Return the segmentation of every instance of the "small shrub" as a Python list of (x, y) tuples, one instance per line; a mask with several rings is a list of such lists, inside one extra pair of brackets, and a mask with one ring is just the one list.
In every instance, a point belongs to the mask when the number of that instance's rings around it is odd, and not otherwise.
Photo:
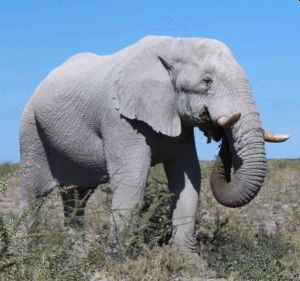
[[(123, 232), (118, 232), (113, 235), (110, 231), (110, 227), (107, 222), (102, 228), (98, 234), (98, 239), (100, 244), (109, 240), (109, 247), (106, 245), (100, 245), (102, 252), (108, 250), (107, 254), (112, 256), (120, 260), (124, 260), (128, 258), (136, 258), (147, 247), (153, 247), (158, 245), (162, 245), (168, 241), (172, 234), (172, 226), (170, 210), (170, 206), (172, 194), (171, 195), (166, 184), (152, 182), (147, 186), (145, 194), (145, 199), (142, 206), (137, 206), (132, 210), (129, 218), (125, 222), (125, 226)], [(108, 213), (111, 213), (109, 201), (107, 204)]]

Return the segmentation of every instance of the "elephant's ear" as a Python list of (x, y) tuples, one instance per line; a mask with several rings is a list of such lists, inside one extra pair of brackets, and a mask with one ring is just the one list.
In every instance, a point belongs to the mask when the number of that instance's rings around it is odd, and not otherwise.
[(181, 131), (181, 123), (176, 104), (176, 94), (173, 87), (169, 73), (172, 66), (165, 60), (160, 57), (147, 55), (149, 57), (141, 56), (135, 56), (130, 58), (125, 62), (118, 66), (118, 80), (115, 82), (116, 90), (113, 97), (115, 108), (125, 117), (131, 119), (136, 119), (144, 122), (151, 126), (156, 132), (173, 137), (180, 135)]

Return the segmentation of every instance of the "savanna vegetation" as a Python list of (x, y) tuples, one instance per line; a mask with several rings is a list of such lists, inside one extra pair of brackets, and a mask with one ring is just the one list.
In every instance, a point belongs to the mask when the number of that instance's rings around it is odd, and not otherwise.
[(106, 280), (241, 280), (277, 281), (300, 280), (300, 160), (270, 160), (268, 164), (267, 177), (263, 188), (257, 197), (248, 205), (239, 209), (228, 209), (217, 203), (213, 197), (209, 185), (209, 177), (213, 162), (202, 162), (202, 187), (200, 203), (196, 221), (196, 235), (199, 245), (197, 251), (199, 255), (182, 253), (170, 244), (165, 244), (173, 230), (170, 223), (169, 204), (172, 195), (168, 191), (165, 176), (160, 165), (153, 168), (149, 177), (144, 206), (134, 209), (123, 233), (111, 233), (110, 220), (110, 193), (108, 185), (100, 186), (89, 202), (87, 209), (85, 230), (75, 231), (64, 227), (62, 205), (59, 192), (64, 192), (57, 190), (45, 198), (43, 206), (39, 213), (40, 223), (36, 230), (29, 233), (25, 231), (26, 214), (20, 217), (19, 204), (20, 197), (19, 188), (20, 172), (17, 165), (7, 163), (0, 165), (0, 280), (91, 280), (95, 281)]

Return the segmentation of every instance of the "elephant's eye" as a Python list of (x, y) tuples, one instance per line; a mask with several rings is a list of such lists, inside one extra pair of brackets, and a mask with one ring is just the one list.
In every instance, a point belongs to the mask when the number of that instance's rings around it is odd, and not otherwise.
[(206, 93), (207, 91), (211, 86), (211, 85), (213, 82), (212, 78), (209, 76), (207, 76), (200, 81), (200, 82), (195, 88), (194, 92), (195, 92), (199, 94)]
[(212, 77), (210, 74), (206, 74), (208, 75), (195, 76), (189, 75), (191, 76), (185, 76), (182, 78), (177, 80), (177, 84), (179, 87), (180, 91), (191, 94), (205, 94), (210, 87), (213, 82)]
[(205, 77), (201, 82), (202, 86), (206, 86), (204, 87), (209, 88), (211, 86), (212, 82), (212, 78), (208, 77)]

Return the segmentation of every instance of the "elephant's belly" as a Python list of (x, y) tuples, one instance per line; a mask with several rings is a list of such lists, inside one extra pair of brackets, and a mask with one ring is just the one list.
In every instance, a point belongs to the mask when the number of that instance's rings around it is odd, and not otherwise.
[(92, 186), (107, 182), (108, 176), (102, 141), (99, 137), (90, 135), (89, 137), (74, 139), (70, 142), (64, 139), (59, 145), (59, 147), (52, 152), (51, 163), (53, 174), (58, 180), (60, 184), (65, 185)]

